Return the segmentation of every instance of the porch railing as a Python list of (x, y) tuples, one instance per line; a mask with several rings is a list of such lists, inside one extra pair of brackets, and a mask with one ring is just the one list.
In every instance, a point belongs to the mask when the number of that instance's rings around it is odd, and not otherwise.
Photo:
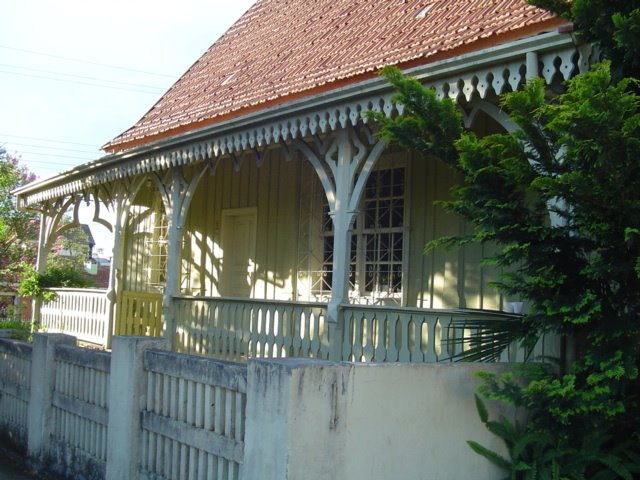
[(80, 340), (105, 346), (107, 339), (108, 327), (108, 303), (105, 290), (96, 289), (57, 288), (52, 290), (56, 293), (56, 298), (42, 304), (40, 312), (40, 319), (41, 325), (47, 332), (60, 332), (75, 336)]
[[(351, 305), (344, 305), (341, 338), (335, 339), (330, 336), (325, 304), (205, 297), (181, 297), (175, 298), (177, 328), (175, 345), (178, 351), (211, 356), (223, 359), (241, 361), (251, 357), (296, 357), (329, 358), (331, 343), (338, 340), (341, 360), (361, 362), (413, 362), (418, 363), (451, 361), (455, 355), (471, 346), (463, 340), (483, 322), (508, 321), (515, 315), (500, 312), (471, 310), (447, 310)], [(525, 355), (512, 345), (499, 359), (505, 361), (523, 361)]]
[(162, 314), (162, 297), (160, 293), (150, 292), (128, 291), (123, 291), (118, 300), (118, 305), (116, 322), (114, 335), (136, 335), (158, 337), (162, 336), (161, 312)]
[[(399, 307), (381, 307), (361, 305), (347, 305), (343, 307), (344, 326), (342, 344), (342, 359), (359, 362), (402, 362), (423, 363), (451, 361), (454, 356), (469, 348), (470, 344), (464, 340), (477, 329), (478, 322), (509, 321), (515, 315), (494, 311), (426, 309)], [(501, 357), (502, 361), (516, 360), (516, 346), (511, 346)], [(520, 352), (518, 360), (524, 360), (523, 352)]]
[[(326, 304), (229, 298), (178, 296), (174, 298), (176, 326), (174, 349), (179, 352), (198, 354), (226, 360), (243, 361), (252, 357), (300, 357), (328, 359), (333, 348), (332, 358), (358, 362), (413, 362), (417, 363), (451, 361), (460, 352), (471, 347), (462, 338), (481, 329), (484, 322), (508, 321), (514, 318), (513, 314), (474, 310), (449, 310), (406, 308), (389, 306), (343, 305), (341, 329), (331, 328), (326, 319)], [(57, 298), (43, 306), (41, 312), (42, 323), (48, 331), (72, 334), (85, 341), (105, 345), (108, 325), (107, 300), (104, 290), (76, 289), (56, 289)], [(119, 299), (114, 335), (139, 335), (160, 337), (162, 333), (161, 312), (162, 297), (159, 293), (124, 291)], [(556, 339), (546, 338), (536, 347), (533, 356), (558, 354)], [(499, 359), (505, 361), (525, 361), (525, 352), (511, 345)], [(491, 335), (484, 335), (484, 341), (493, 342)]]
[(326, 306), (322, 304), (207, 297), (175, 297), (176, 326), (176, 350), (187, 353), (193, 353), (212, 356), (223, 359), (240, 361), (252, 357), (308, 357), (325, 359), (329, 357), (329, 337), (325, 322)]

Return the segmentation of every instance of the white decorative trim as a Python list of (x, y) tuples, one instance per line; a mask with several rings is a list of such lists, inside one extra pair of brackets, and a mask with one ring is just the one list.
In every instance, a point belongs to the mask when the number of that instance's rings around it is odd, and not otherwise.
[[(351, 87), (348, 92), (337, 91), (344, 98), (332, 104), (327, 99), (309, 107), (313, 99), (301, 99), (302, 107), (295, 102), (282, 107), (281, 111), (265, 111), (264, 117), (248, 116), (247, 123), (242, 124), (242, 119), (236, 119), (232, 126), (219, 125), (166, 140), (155, 147), (109, 156), (76, 169), (75, 173), (65, 174), (16, 191), (22, 208), (78, 192), (86, 191), (102, 184), (118, 181), (125, 178), (211, 160), (215, 158), (251, 151), (260, 158), (260, 152), (272, 145), (335, 131), (367, 122), (364, 112), (371, 110), (391, 116), (402, 112), (402, 106), (393, 104), (389, 87), (381, 78)], [(451, 60), (412, 69), (408, 73), (421, 79), (442, 98), (446, 96), (457, 102), (470, 101), (475, 98), (485, 99), (492, 92), (498, 94), (517, 89), (526, 80), (527, 53), (535, 50), (539, 53), (540, 73), (548, 84), (558, 75), (567, 80), (576, 70), (583, 71), (588, 68), (593, 51), (588, 47), (575, 48), (570, 36), (555, 33), (465, 55)]]

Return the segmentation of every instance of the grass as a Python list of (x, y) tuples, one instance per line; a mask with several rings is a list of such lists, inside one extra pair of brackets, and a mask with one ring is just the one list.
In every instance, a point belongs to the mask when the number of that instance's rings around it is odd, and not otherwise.
[(29, 341), (31, 336), (31, 323), (18, 320), (0, 319), (0, 330), (10, 330), (13, 332), (11, 338), (16, 340)]

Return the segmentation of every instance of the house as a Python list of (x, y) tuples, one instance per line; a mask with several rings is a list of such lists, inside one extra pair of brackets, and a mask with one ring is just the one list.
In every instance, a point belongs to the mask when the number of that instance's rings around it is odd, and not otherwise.
[(83, 255), (87, 261), (93, 257), (93, 249), (95, 246), (95, 240), (93, 236), (89, 225), (83, 223), (76, 228), (64, 231), (61, 236), (62, 240), (59, 250), (56, 251), (56, 255), (64, 257), (78, 257)]
[[(65, 211), (90, 198), (95, 204), (95, 220), (110, 226), (115, 236), (110, 283), (95, 318), (101, 322), (106, 343), (111, 334), (165, 335), (174, 349), (238, 359), (250, 356), (306, 356), (374, 361), (435, 361), (451, 357), (453, 338), (469, 319), (508, 319), (514, 305), (490, 286), (497, 273), (482, 264), (486, 246), (424, 254), (423, 246), (436, 237), (464, 232), (468, 226), (433, 203), (446, 197), (457, 176), (436, 159), (426, 159), (384, 144), (375, 136), (376, 126), (363, 117), (366, 111), (380, 111), (390, 116), (401, 113), (391, 99), (393, 92), (377, 71), (392, 63), (459, 104), (467, 128), (481, 135), (515, 128), (505, 112), (498, 107), (498, 95), (521, 87), (528, 77), (542, 76), (551, 90), (590, 65), (590, 46), (577, 44), (566, 22), (519, 0), (258, 0), (134, 125), (104, 145), (105, 157), (17, 190), (20, 207), (40, 210), (47, 227), (39, 245), (43, 252)], [(59, 299), (72, 306), (78, 293), (60, 294)], [(112, 211), (114, 222), (105, 221), (104, 210)]]

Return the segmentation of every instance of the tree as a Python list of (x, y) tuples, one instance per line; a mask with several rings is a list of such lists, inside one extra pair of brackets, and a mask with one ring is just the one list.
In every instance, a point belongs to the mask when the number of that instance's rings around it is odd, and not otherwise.
[[(38, 276), (34, 270), (38, 246), (38, 235), (40, 223), (38, 214), (31, 211), (22, 211), (17, 208), (15, 197), (10, 192), (35, 180), (36, 176), (20, 163), (18, 156), (7, 153), (5, 149), (0, 148), (0, 282), (4, 289), (17, 290), (21, 295), (28, 296), (41, 295), (44, 288), (61, 287), (84, 287), (93, 285), (92, 281), (83, 275), (84, 263), (87, 259), (88, 246), (86, 236), (80, 228), (71, 229), (55, 241), (52, 253), (48, 256), (46, 273)], [(62, 250), (72, 251), (74, 255), (68, 256), (56, 255)]]
[(32, 212), (24, 212), (17, 209), (15, 198), (11, 195), (11, 191), (36, 179), (34, 175), (25, 166), (20, 164), (18, 157), (7, 153), (5, 149), (0, 148), (0, 279), (6, 285), (14, 288), (19, 281), (24, 264), (33, 264), (37, 254), (37, 240), (39, 225), (38, 216)]
[[(526, 408), (530, 414), (526, 426), (488, 419), (479, 400), (482, 421), (506, 442), (512, 458), (505, 459), (472, 442), (472, 448), (509, 470), (511, 478), (620, 478), (631, 479), (640, 474), (640, 225), (640, 96), (635, 93), (637, 81), (613, 76), (608, 62), (567, 82), (566, 92), (548, 102), (542, 80), (534, 80), (521, 91), (503, 96), (502, 105), (521, 129), (517, 133), (492, 135), (482, 138), (461, 131), (459, 116), (450, 100), (438, 101), (433, 93), (393, 68), (383, 71), (397, 91), (396, 100), (404, 104), (404, 116), (391, 119), (372, 114), (381, 124), (381, 137), (432, 157), (438, 157), (459, 170), (465, 181), (453, 190), (453, 201), (443, 202), (448, 209), (467, 219), (475, 228), (468, 236), (439, 239), (428, 248), (463, 245), (469, 242), (491, 242), (500, 248), (490, 260), (505, 272), (497, 286), (506, 294), (527, 300), (530, 310), (518, 321), (506, 325), (501, 333), (508, 343), (514, 337), (530, 347), (543, 333), (554, 333), (573, 340), (575, 347), (559, 368), (533, 367), (499, 377), (484, 375), (483, 395)], [(482, 355), (482, 345), (471, 353)], [(618, 63), (615, 72), (625, 69)], [(592, 3), (576, 1), (573, 5)]]
[[(58, 236), (51, 251), (47, 257), (45, 273), (38, 273), (32, 265), (26, 265), (23, 269), (18, 291), (19, 295), (35, 298), (41, 297), (46, 301), (53, 300), (57, 296), (51, 289), (59, 287), (73, 287), (80, 288), (91, 287), (95, 285), (94, 281), (84, 272), (84, 266), (89, 257), (89, 248), (87, 236), (83, 229), (76, 226), (68, 229)], [(67, 217), (63, 217), (62, 222), (68, 225), (72, 220)]]
[(625, 77), (640, 78), (640, 2), (636, 0), (528, 0), (528, 3), (544, 8), (564, 17), (573, 23), (581, 41), (590, 42), (596, 42), (600, 48), (603, 58), (611, 61), (613, 66), (614, 78), (619, 79)]

